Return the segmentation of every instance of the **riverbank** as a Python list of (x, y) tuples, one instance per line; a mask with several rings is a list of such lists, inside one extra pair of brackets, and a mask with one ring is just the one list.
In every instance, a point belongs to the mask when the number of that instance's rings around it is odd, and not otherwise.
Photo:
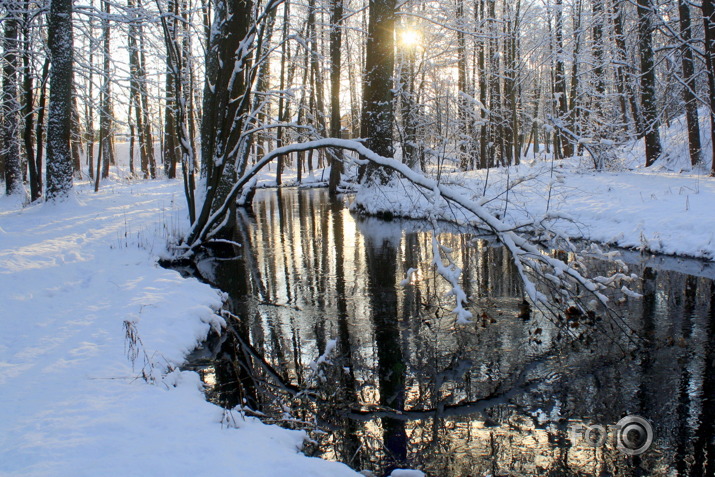
[[(483, 206), (509, 226), (528, 230), (536, 226), (547, 226), (550, 230), (572, 239), (583, 239), (652, 253), (691, 257), (709, 260), (715, 259), (715, 216), (712, 212), (712, 205), (715, 201), (715, 178), (709, 177), (705, 169), (676, 172), (666, 168), (620, 167), (615, 170), (595, 172), (583, 158), (555, 162), (530, 160), (513, 167), (463, 173), (444, 173), (441, 182)], [(426, 194), (404, 179), (394, 178), (390, 186), (364, 189), (357, 193), (353, 205), (371, 214), (391, 213), (396, 216), (416, 218), (444, 217), (463, 224), (475, 221), (472, 214), (442, 201), (435, 204)]]
[(283, 475), (346, 476), (356, 474), (346, 466), (304, 456), (299, 451), (305, 434), (269, 426), (206, 402), (197, 373), (176, 370), (186, 354), (212, 329), (223, 325), (215, 313), (223, 298), (215, 289), (157, 266), (157, 257), (165, 252), (166, 243), (187, 225), (181, 180), (130, 181), (116, 177), (95, 194), (89, 182), (77, 182), (73, 196), (65, 203), (32, 205), (24, 208), (14, 198), (0, 197), (0, 476), (106, 476), (211, 475), (276, 476)]
[[(481, 204), (508, 226), (529, 229), (535, 224), (572, 239), (583, 239), (651, 253), (715, 260), (715, 216), (712, 212), (712, 205), (715, 201), (715, 178), (709, 177), (712, 160), (712, 141), (707, 127), (701, 130), (702, 157), (700, 166), (690, 166), (686, 120), (678, 116), (660, 129), (664, 155), (651, 167), (645, 168), (644, 140), (635, 140), (614, 148), (606, 169), (596, 172), (589, 156), (556, 161), (541, 148), (541, 152), (529, 151), (519, 166), (466, 172), (454, 172), (445, 166), (440, 181)], [(473, 217), (453, 205), (438, 201), (436, 205), (406, 180), (396, 178), (389, 187), (362, 189), (356, 196), (352, 206), (373, 214), (389, 212), (395, 215), (412, 218), (444, 217), (459, 222), (471, 222)], [(709, 112), (703, 108), (698, 111), (702, 125), (709, 121)]]

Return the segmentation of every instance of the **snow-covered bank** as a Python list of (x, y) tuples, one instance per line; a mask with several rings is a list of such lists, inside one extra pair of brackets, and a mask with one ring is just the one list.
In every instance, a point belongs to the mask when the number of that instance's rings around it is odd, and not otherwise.
[[(488, 178), (485, 171), (443, 174), (442, 182), (483, 204), (493, 213), (511, 225), (521, 225), (546, 219), (553, 229), (571, 238), (585, 239), (658, 253), (715, 259), (715, 216), (712, 212), (712, 205), (715, 201), (715, 180), (702, 172), (677, 173), (666, 170), (649, 170), (642, 168), (630, 170), (596, 172), (575, 160), (555, 162), (553, 169), (550, 163), (533, 161), (507, 169), (491, 169)], [(362, 189), (356, 197), (353, 205), (373, 214), (389, 211), (395, 215), (414, 218), (441, 216), (468, 223), (474, 218), (450, 204), (442, 203), (433, 204), (424, 193), (403, 179), (396, 178), (389, 187)]]
[[(212, 311), (222, 303), (219, 294), (208, 286), (156, 265), (156, 255), (163, 251), (168, 236), (186, 225), (181, 181), (107, 182), (96, 195), (87, 183), (77, 184), (75, 197), (61, 204), (38, 204), (23, 209), (12, 198), (0, 197), (0, 475), (44, 476), (233, 475), (249, 476), (314, 475), (335, 476), (356, 474), (344, 465), (306, 457), (299, 452), (304, 434), (266, 425), (236, 413), (230, 414), (204, 400), (197, 374), (190, 372), (169, 371), (220, 321)], [(132, 349), (125, 338), (125, 321), (135, 328), (141, 341)], [(157, 379), (153, 386), (141, 379), (142, 368)], [(134, 368), (126, 355), (138, 351)]]
[[(677, 255), (715, 260), (715, 216), (712, 212), (712, 205), (715, 201), (715, 179), (708, 176), (712, 159), (710, 134), (706, 127), (701, 129), (702, 165), (694, 168), (690, 165), (685, 117), (673, 119), (669, 126), (661, 128), (664, 154), (651, 168), (645, 168), (643, 140), (637, 140), (613, 150), (614, 158), (606, 171), (595, 172), (591, 158), (586, 157), (552, 162), (547, 154), (530, 154), (519, 166), (479, 171), (441, 173), (441, 183), (484, 206), (510, 226), (525, 226), (545, 220), (551, 229), (573, 239), (583, 239), (662, 254)], [(431, 191), (419, 190), (406, 180), (396, 177), (388, 187), (363, 188), (356, 196), (352, 206), (371, 214), (390, 213), (397, 216), (413, 218), (446, 218), (459, 222), (480, 224), (471, 214), (441, 200), (434, 201)], [(709, 122), (709, 111), (700, 109), (701, 125)]]

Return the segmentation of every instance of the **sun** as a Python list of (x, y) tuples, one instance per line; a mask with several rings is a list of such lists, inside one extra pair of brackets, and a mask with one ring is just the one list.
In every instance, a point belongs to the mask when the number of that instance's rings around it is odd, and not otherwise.
[(401, 30), (399, 35), (400, 43), (403, 47), (413, 48), (419, 46), (421, 43), (422, 37), (420, 32), (416, 30), (412, 29), (404, 29), (406, 30)]

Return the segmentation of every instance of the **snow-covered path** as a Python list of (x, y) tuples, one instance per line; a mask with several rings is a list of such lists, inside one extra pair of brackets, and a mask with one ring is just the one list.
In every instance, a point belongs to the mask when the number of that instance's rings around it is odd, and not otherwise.
[[(175, 371), (161, 377), (167, 367), (176, 365), (220, 321), (213, 312), (222, 300), (216, 290), (156, 265), (156, 255), (162, 252), (168, 237), (185, 224), (181, 181), (161, 181), (107, 183), (96, 195), (86, 183), (77, 185), (75, 197), (62, 204), (41, 204), (21, 209), (12, 199), (0, 198), (0, 475), (45, 476), (233, 475), (250, 476), (311, 475), (339, 476), (356, 474), (344, 465), (306, 457), (297, 452), (304, 435), (233, 415), (236, 426), (227, 426), (224, 411), (204, 400), (196, 373)], [(134, 369), (127, 355), (124, 321), (134, 324), (141, 340)], [(146, 356), (153, 365), (157, 383), (151, 386), (139, 378)]]

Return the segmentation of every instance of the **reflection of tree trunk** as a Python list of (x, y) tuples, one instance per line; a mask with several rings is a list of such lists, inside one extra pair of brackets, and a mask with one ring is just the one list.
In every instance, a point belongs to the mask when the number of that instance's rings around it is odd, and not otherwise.
[(229, 332), (225, 341), (222, 346), (218, 359), (214, 361), (214, 368), (216, 383), (215, 393), (220, 405), (230, 409), (242, 404), (253, 410), (259, 410), (259, 399), (255, 381), (247, 369), (246, 357), (242, 353), (241, 346), (237, 338), (236, 332)]
[[(689, 433), (688, 417), (691, 411), (692, 404), (691, 397), (689, 390), (692, 383), (692, 376), (687, 362), (682, 365), (679, 386), (677, 413), (677, 429), (676, 466), (680, 475), (688, 475), (688, 469), (686, 458), (691, 441), (691, 437)], [(682, 332), (682, 338), (688, 343), (692, 334), (692, 324), (695, 308), (697, 292), (697, 279), (692, 276), (687, 276), (685, 285)]]
[[(330, 201), (330, 211), (335, 251), (334, 263), (337, 322), (337, 334), (338, 350), (342, 366), (348, 371), (341, 374), (340, 390), (342, 394), (340, 401), (344, 403), (352, 403), (358, 401), (353, 365), (351, 340), (348, 322), (348, 303), (346, 289), (344, 248), (343, 207), (342, 202)], [(359, 427), (355, 421), (350, 419), (343, 419), (343, 429), (346, 437), (342, 440), (342, 447), (339, 451), (340, 460), (346, 462), (359, 452), (359, 440), (358, 433)]]
[[(368, 291), (370, 298), (377, 350), (378, 372), (381, 405), (397, 410), (403, 410), (405, 398), (405, 367), (399, 337), (396, 281), (397, 259), (397, 251), (394, 244), (386, 238), (380, 243), (366, 234), (366, 255), (368, 274)], [(397, 466), (406, 460), (407, 440), (404, 422), (389, 418), (382, 418), (384, 445)]]
[(705, 349), (702, 391), (702, 409), (698, 420), (699, 426), (695, 429), (694, 450), (694, 459), (695, 465), (690, 470), (690, 476), (696, 476), (711, 475), (715, 466), (715, 442), (712, 441), (715, 434), (715, 283), (711, 281), (710, 286), (709, 315), (708, 325), (703, 332), (708, 338)]
[(479, 250), (479, 280), (478, 285), (483, 294), (489, 293), (490, 281), (490, 277), (489, 272), (491, 268), (490, 265), (490, 260), (489, 249), (487, 241), (481, 239)]
[[(650, 267), (646, 267), (643, 271), (642, 296), (642, 334), (645, 340), (642, 350), (642, 355), (640, 365), (640, 381), (636, 398), (635, 408), (639, 411), (636, 413), (648, 418), (648, 413), (657, 407), (652, 401), (653, 392), (649, 388), (649, 384), (653, 381), (652, 376), (655, 370), (653, 364), (652, 354), (654, 350), (655, 328), (655, 323), (654, 319), (656, 311), (657, 293), (657, 272)], [(639, 466), (640, 464), (640, 456), (634, 456), (634, 463)]]

